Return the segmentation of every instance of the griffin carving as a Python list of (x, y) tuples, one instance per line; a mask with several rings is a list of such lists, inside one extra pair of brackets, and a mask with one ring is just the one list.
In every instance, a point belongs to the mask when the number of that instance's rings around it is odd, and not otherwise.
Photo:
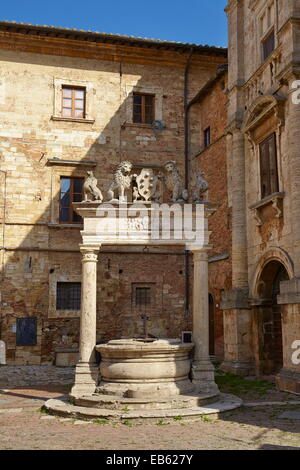
[(97, 184), (97, 180), (94, 176), (93, 172), (91, 171), (87, 171), (87, 177), (86, 177), (83, 185), (84, 199), (85, 202), (98, 201), (102, 204), (103, 198), (102, 193), (100, 189), (98, 188)]
[(176, 167), (176, 161), (169, 161), (165, 163), (164, 167), (167, 173), (166, 177), (164, 178), (167, 189), (172, 195), (171, 199), (173, 203), (174, 202), (182, 202), (188, 200), (188, 191), (184, 187), (183, 183), (178, 170)]

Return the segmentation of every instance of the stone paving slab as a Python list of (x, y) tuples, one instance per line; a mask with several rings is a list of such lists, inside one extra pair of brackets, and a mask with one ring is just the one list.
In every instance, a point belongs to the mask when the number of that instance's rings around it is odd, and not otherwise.
[(286, 411), (280, 415), (279, 416), (280, 419), (299, 420), (300, 420), (300, 410), (299, 412), (292, 410), (290, 411)]
[(289, 401), (278, 401), (258, 402), (252, 402), (244, 403), (244, 405), (242, 406), (249, 407), (256, 407), (275, 406), (279, 406), (296, 405), (300, 405), (300, 401), (295, 400), (291, 400)]

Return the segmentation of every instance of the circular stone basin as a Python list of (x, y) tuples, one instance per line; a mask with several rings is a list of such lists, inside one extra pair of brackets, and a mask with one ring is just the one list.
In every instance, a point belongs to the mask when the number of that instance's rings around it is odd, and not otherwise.
[(97, 345), (96, 349), (101, 355), (100, 373), (102, 381), (96, 392), (130, 398), (162, 398), (187, 393), (193, 390), (193, 386), (188, 377), (191, 365), (190, 354), (195, 344), (190, 343), (184, 343), (176, 339), (162, 339), (151, 342), (132, 339), (123, 339), (119, 340), (112, 340), (105, 344)]

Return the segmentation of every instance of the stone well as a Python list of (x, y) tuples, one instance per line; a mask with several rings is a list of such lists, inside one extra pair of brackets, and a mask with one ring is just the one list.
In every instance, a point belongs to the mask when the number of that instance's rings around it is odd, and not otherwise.
[(163, 398), (188, 393), (193, 390), (193, 385), (189, 378), (191, 363), (190, 354), (194, 347), (192, 343), (183, 343), (178, 339), (161, 339), (152, 341), (132, 339), (111, 340), (106, 344), (97, 345), (96, 349), (101, 355), (100, 373), (101, 381), (96, 391), (102, 394), (133, 398)]

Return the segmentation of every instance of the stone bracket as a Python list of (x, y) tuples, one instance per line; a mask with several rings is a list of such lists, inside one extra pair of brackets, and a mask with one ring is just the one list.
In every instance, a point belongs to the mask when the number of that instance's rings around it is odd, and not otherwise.
[(256, 221), (256, 225), (259, 227), (263, 225), (260, 214), (260, 210), (267, 205), (271, 203), (276, 213), (274, 218), (281, 218), (283, 215), (283, 206), (282, 202), (285, 194), (284, 192), (280, 192), (270, 195), (254, 204), (249, 206), (250, 210), (254, 211), (254, 218)]

